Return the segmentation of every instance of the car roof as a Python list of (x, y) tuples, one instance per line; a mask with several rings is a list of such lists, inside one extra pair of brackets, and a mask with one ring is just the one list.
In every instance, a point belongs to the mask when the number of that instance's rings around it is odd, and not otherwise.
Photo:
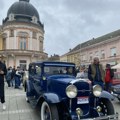
[(58, 65), (63, 66), (73, 66), (74, 68), (75, 64), (74, 63), (68, 62), (63, 62), (53, 61), (55, 62), (51, 61), (36, 61), (38, 62), (34, 62), (30, 63), (30, 65), (35, 64), (39, 64), (51, 66), (51, 65), (60, 66)]

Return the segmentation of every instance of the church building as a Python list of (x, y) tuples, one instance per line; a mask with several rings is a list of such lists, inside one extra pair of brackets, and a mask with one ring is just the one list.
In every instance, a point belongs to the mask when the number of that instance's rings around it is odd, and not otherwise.
[(27, 69), (30, 62), (46, 60), (48, 56), (48, 54), (44, 52), (44, 25), (41, 23), (38, 11), (36, 9), (30, 2), (29, 0), (20, 0), (11, 5), (11, 6), (8, 10), (6, 18), (4, 19), (2, 24), (0, 27), (0, 55), (3, 59), (6, 64), (7, 67), (12, 66), (20, 66), (22, 69), (25, 68)]

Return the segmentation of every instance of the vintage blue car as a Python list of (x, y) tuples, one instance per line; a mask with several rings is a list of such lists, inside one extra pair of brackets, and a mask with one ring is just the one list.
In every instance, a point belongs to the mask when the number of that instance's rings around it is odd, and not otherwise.
[(76, 79), (75, 74), (75, 64), (66, 62), (49, 62), (45, 61), (47, 62), (35, 62), (30, 64), (29, 67), (29, 74), (26, 86), (26, 94), (27, 100), (32, 106), (36, 108), (36, 107), (40, 109), (40, 120), (118, 120), (118, 114), (116, 114), (113, 105), (111, 101), (113, 98), (113, 96), (107, 92), (101, 90), (103, 89), (98, 85), (96, 85), (92, 86), (90, 81), (88, 79), (84, 79), (82, 78)]

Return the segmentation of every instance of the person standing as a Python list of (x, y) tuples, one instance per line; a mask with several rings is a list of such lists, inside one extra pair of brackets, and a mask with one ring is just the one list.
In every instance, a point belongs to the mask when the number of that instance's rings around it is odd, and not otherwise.
[(13, 88), (15, 85), (15, 74), (16, 72), (15, 65), (12, 70), (11, 77), (11, 84)]
[(77, 74), (76, 78), (87, 78), (87, 76), (88, 76), (86, 71), (85, 66), (81, 66), (79, 72)]
[(11, 82), (12, 78), (11, 80), (11, 75), (12, 71), (10, 66), (7, 70), (7, 73), (5, 77), (6, 79), (6, 81), (8, 85), (8, 87), (11, 87)]
[(20, 88), (21, 82), (21, 74), (20, 67), (18, 65), (15, 75), (15, 88)]
[(114, 73), (112, 69), (111, 68), (110, 64), (106, 64), (105, 78), (105, 85), (106, 91), (111, 92), (112, 80), (113, 76), (114, 78)]
[(88, 79), (91, 80), (92, 84), (94, 85), (98, 84), (99, 85), (103, 88), (104, 88), (104, 79), (105, 73), (103, 68), (99, 61), (99, 58), (97, 57), (95, 57), (93, 62), (90, 66), (89, 64), (88, 71)]
[(4, 86), (4, 76), (6, 75), (7, 71), (6, 66), (2, 61), (1, 55), (0, 58), (0, 100), (3, 106), (2, 105), (4, 111), (6, 109), (5, 100)]

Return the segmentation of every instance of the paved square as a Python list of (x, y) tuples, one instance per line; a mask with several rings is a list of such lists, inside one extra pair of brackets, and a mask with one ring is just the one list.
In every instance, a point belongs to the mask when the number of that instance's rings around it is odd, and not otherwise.
[(30, 104), (26, 102), (25, 97), (25, 93), (23, 89), (15, 89), (11, 87), (9, 89), (5, 83), (5, 97), (6, 103), (5, 103), (7, 108), (6, 109), (5, 111), (2, 110), (2, 106), (0, 103), (0, 120), (40, 120), (39, 113), (39, 111), (38, 111), (34, 109), (33, 110)]

